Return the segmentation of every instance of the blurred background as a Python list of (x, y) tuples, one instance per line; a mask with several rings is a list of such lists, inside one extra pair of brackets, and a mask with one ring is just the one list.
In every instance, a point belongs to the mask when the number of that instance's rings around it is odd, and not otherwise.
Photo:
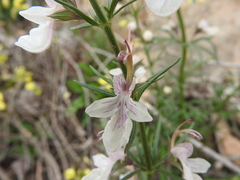
[[(34, 5), (46, 6), (45, 1), (35, 0), (0, 0), (0, 180), (44, 180), (80, 179), (94, 167), (91, 158), (93, 154), (105, 153), (102, 142), (98, 142), (97, 133), (105, 128), (106, 119), (90, 118), (85, 112), (85, 108), (95, 100), (106, 97), (102, 94), (92, 92), (79, 86), (74, 80), (111, 91), (110, 85), (98, 78), (89, 66), (90, 65), (110, 78), (108, 71), (116, 67), (115, 56), (101, 28), (88, 28), (72, 31), (70, 27), (78, 25), (82, 21), (60, 22), (55, 20), (55, 30), (53, 42), (50, 48), (40, 54), (32, 54), (14, 45), (20, 36), (28, 34), (29, 30), (37, 25), (19, 16), (18, 12)], [(179, 107), (179, 90), (178, 86), (179, 64), (165, 74), (165, 77), (146, 91), (141, 100), (148, 108), (155, 120), (149, 124), (149, 139), (156, 138), (151, 132), (157, 126), (161, 127), (160, 148), (159, 155), (165, 155), (169, 150), (168, 141), (176, 127), (186, 119), (193, 119), (194, 123), (191, 127), (200, 132), (204, 138), (200, 147), (195, 143), (196, 150), (193, 157), (202, 157), (211, 162), (212, 166), (208, 173), (204, 174), (203, 178), (209, 180), (240, 180), (240, 86), (239, 82), (240, 74), (240, 0), (185, 0), (181, 8), (186, 30), (188, 51), (184, 75), (186, 79), (184, 85), (185, 105), (183, 109)], [(127, 27), (132, 28), (132, 36), (134, 43), (134, 53), (142, 62), (147, 71), (143, 81), (158, 71), (169, 65), (181, 56), (181, 35), (176, 14), (164, 18), (156, 16), (149, 11), (142, 0), (139, 0), (115, 17), (113, 21), (113, 26), (118, 41), (124, 51), (124, 40), (127, 36)], [(87, 0), (80, 0), (76, 2), (80, 9), (87, 13), (91, 8)], [(114, 172), (111, 179), (118, 179), (118, 174)], [(124, 0), (119, 3), (119, 6), (129, 1)], [(174, 168), (168, 167), (169, 171), (175, 172)], [(156, 175), (157, 180), (161, 175)]]

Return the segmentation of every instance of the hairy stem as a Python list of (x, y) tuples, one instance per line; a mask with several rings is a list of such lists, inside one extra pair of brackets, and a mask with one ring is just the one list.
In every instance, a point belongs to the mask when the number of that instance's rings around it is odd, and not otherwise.
[[(180, 26), (181, 34), (181, 48), (182, 48), (181, 52), (182, 56), (179, 69), (179, 74), (178, 79), (179, 83), (179, 87), (180, 95), (179, 93), (180, 98), (179, 103), (180, 108), (182, 111), (185, 107), (184, 93), (185, 75), (184, 68), (186, 63), (187, 47), (186, 43), (187, 41), (184, 22), (182, 16), (180, 8), (177, 12), (177, 15)], [(180, 118), (184, 118), (184, 116), (182, 112)]]
[(140, 132), (141, 136), (142, 144), (145, 156), (145, 160), (146, 164), (147, 174), (148, 180), (151, 180), (152, 175), (151, 170), (152, 172), (152, 167), (151, 154), (148, 143), (146, 135), (146, 131), (145, 124), (143, 123), (139, 123), (140, 128)]
[[(114, 33), (111, 26), (111, 21), (107, 19), (107, 18), (103, 12), (97, 0), (89, 0), (96, 14), (101, 22), (101, 26), (100, 26), (103, 30), (106, 35), (109, 42), (111, 46), (114, 51), (116, 57), (117, 57), (120, 51), (120, 48), (118, 44)], [(124, 75), (125, 78), (126, 76), (126, 68), (122, 62), (122, 61), (119, 62), (120, 68), (121, 68)]]

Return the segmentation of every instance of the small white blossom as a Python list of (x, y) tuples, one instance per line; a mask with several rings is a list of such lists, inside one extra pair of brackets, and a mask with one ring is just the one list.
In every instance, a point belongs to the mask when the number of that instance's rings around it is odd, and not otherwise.
[(137, 29), (137, 25), (136, 21), (130, 21), (127, 26), (127, 28), (131, 30), (131, 31), (135, 31)]
[(183, 178), (186, 180), (202, 180), (202, 178), (198, 175), (194, 173), (206, 173), (210, 167), (211, 165), (209, 162), (204, 159), (200, 158), (187, 158), (190, 157), (192, 155), (193, 151), (193, 145), (190, 143), (182, 143), (177, 145), (171, 149), (171, 154), (173, 154), (173, 156), (179, 159), (182, 165), (183, 169)]
[(209, 26), (208, 21), (204, 19), (201, 19), (198, 24), (198, 28), (200, 29), (207, 34), (207, 35), (212, 36), (216, 35), (219, 31), (219, 28), (215, 26)]
[(135, 87), (136, 80), (134, 77), (131, 86), (126, 82), (123, 77), (119, 76), (115, 76), (113, 79), (114, 87), (114, 92), (117, 96), (102, 99), (94, 102), (88, 107), (86, 108), (86, 112), (89, 116), (94, 117), (111, 117), (106, 126), (104, 132), (102, 136), (103, 143), (106, 149), (111, 152), (116, 151), (128, 143), (130, 134), (132, 129), (132, 123), (131, 119), (140, 122), (148, 122), (153, 120), (147, 109), (144, 105), (140, 103), (135, 101), (131, 98), (132, 92)]
[(155, 14), (161, 16), (168, 16), (177, 11), (181, 5), (183, 1), (184, 0), (145, 0), (146, 3), (150, 10)]
[(53, 26), (54, 20), (48, 16), (63, 8), (62, 5), (61, 5), (57, 3), (53, 0), (45, 0), (49, 7), (34, 6), (29, 8), (29, 9), (22, 11), (19, 12), (21, 16), (39, 25), (37, 28), (32, 28), (34, 29), (30, 30), (29, 35), (25, 35), (21, 36), (15, 44), (16, 45), (30, 52), (34, 53), (38, 53), (43, 51), (47, 49), (50, 45), (52, 41), (53, 33)]
[(172, 88), (168, 86), (164, 86), (163, 88), (163, 92), (166, 94), (170, 94), (172, 92)]
[(93, 156), (93, 160), (94, 164), (97, 168), (93, 169), (90, 173), (82, 178), (82, 180), (108, 180), (111, 172), (112, 168), (117, 161), (123, 159), (125, 155), (124, 156), (124, 151), (123, 149), (119, 149), (119, 150), (113, 153), (109, 152), (108, 153), (109, 157), (106, 157), (106, 156), (102, 154), (98, 154)]
[(176, 23), (174, 21), (170, 20), (168, 23), (161, 26), (161, 29), (167, 31), (172, 31), (175, 27), (176, 29)]
[(153, 37), (153, 35), (152, 31), (148, 30), (147, 30), (145, 31), (144, 31), (143, 35), (143, 39), (148, 42), (148, 41), (152, 41)]

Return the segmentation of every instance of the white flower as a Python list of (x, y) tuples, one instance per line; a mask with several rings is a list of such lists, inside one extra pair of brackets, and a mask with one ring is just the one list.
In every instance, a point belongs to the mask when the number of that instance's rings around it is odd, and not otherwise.
[(211, 165), (209, 162), (204, 159), (200, 158), (187, 158), (190, 157), (192, 155), (193, 151), (193, 145), (190, 143), (182, 143), (177, 145), (171, 149), (171, 154), (180, 160), (181, 163), (183, 168), (183, 176), (185, 180), (202, 180), (202, 178), (196, 174), (194, 173), (206, 173), (210, 167)]
[(161, 29), (167, 31), (172, 31), (176, 26), (175, 22), (171, 20), (169, 21), (168, 22), (168, 23), (161, 26)]
[(168, 86), (164, 86), (163, 88), (163, 92), (166, 94), (170, 94), (172, 92), (172, 88)]
[(131, 119), (140, 122), (147, 122), (152, 121), (152, 118), (148, 112), (146, 107), (142, 104), (133, 100), (131, 97), (133, 89), (135, 88), (136, 79), (134, 77), (131, 86), (125, 81), (123, 77), (119, 76), (114, 76), (113, 80), (114, 86), (114, 92), (117, 96), (102, 99), (94, 102), (88, 107), (86, 108), (86, 112), (89, 116), (94, 117), (111, 117), (106, 126), (102, 137), (104, 145), (107, 150), (111, 152), (116, 151), (120, 148), (128, 143), (130, 134), (132, 129), (132, 124)]
[(119, 149), (119, 150), (113, 153), (109, 152), (108, 153), (109, 157), (104, 156), (106, 155), (100, 154), (94, 155), (93, 157), (94, 165), (98, 168), (93, 169), (90, 173), (82, 178), (82, 180), (108, 180), (110, 173), (112, 169), (112, 168), (117, 161), (124, 158), (124, 153), (123, 149)]
[(33, 28), (30, 32), (29, 35), (25, 35), (21, 36), (15, 44), (16, 45), (30, 52), (34, 53), (38, 53), (43, 51), (47, 49), (50, 45), (52, 40), (53, 34), (53, 26), (54, 20), (48, 16), (63, 8), (62, 5), (61, 5), (57, 3), (53, 0), (45, 0), (49, 7), (34, 6), (29, 8), (29, 9), (22, 11), (19, 12), (21, 16), (39, 25), (37, 28)]
[[(143, 77), (146, 72), (146, 69), (142, 66), (139, 67), (139, 69), (138, 67), (134, 73), (134, 77), (136, 78), (136, 82), (138, 82), (139, 79)], [(119, 68), (113, 68), (115, 69), (111, 69), (109, 72), (109, 74), (114, 75), (112, 76), (117, 76), (122, 75), (122, 70)], [(135, 55), (133, 55), (133, 65), (139, 62), (140, 60), (139, 56)]]
[(143, 35), (143, 39), (148, 42), (148, 41), (152, 41), (153, 37), (153, 35), (152, 31), (148, 30), (147, 30), (145, 31), (144, 31)]
[(127, 26), (129, 30), (130, 29), (131, 31), (135, 31), (137, 29), (137, 25), (136, 21), (130, 21)]
[(208, 22), (206, 21), (208, 20), (202, 19), (201, 19), (198, 24), (198, 28), (200, 29), (207, 34), (207, 35), (212, 36), (216, 35), (219, 31), (219, 28), (215, 26), (209, 26)]
[(146, 3), (150, 10), (155, 14), (161, 16), (166, 16), (170, 15), (176, 11), (178, 10), (181, 5), (183, 1), (184, 0), (145, 0)]

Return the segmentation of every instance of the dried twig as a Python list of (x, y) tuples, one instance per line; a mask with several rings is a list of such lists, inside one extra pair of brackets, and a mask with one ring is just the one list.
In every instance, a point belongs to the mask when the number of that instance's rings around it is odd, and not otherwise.
[(32, 137), (32, 133), (21, 124), (15, 116), (12, 116), (12, 120), (11, 123), (17, 128), (24, 139), (34, 147), (39, 155), (40, 156), (44, 159), (48, 167), (47, 170), (48, 170), (48, 174), (50, 179), (58, 180), (62, 180), (62, 175), (56, 160), (54, 158), (50, 153), (42, 149), (37, 139), (33, 136)]

